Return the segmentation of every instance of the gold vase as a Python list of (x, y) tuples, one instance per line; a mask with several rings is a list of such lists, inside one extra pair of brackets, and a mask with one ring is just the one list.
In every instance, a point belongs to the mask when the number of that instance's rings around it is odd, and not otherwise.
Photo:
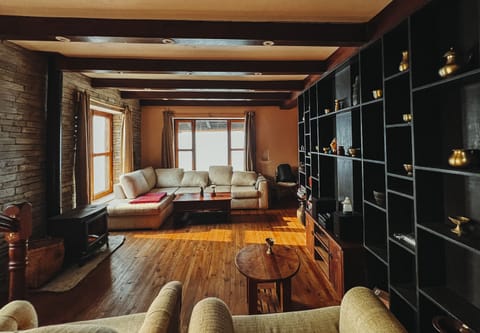
[(477, 151), (473, 149), (453, 149), (451, 154), (448, 160), (449, 165), (453, 167), (457, 167), (459, 168), (471, 166), (471, 165), (476, 163), (478, 156)]
[(439, 69), (438, 74), (443, 78), (447, 77), (457, 72), (460, 67), (456, 62), (456, 54), (452, 47), (450, 50), (445, 53), (443, 57), (446, 59), (446, 64), (442, 67)]
[(399, 65), (399, 71), (401, 72), (406, 71), (409, 67), (409, 55), (408, 51), (402, 51), (402, 57), (401, 61)]

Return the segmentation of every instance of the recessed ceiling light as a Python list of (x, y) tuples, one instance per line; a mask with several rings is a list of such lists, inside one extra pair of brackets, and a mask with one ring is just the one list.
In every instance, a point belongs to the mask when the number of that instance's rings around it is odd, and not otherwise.
[(255, 77), (256, 76), (260, 76), (264, 74), (261, 72), (254, 72)]
[(265, 46), (271, 46), (275, 45), (274, 41), (268, 40), (265, 41), (264, 40), (262, 44)]
[(175, 44), (175, 41), (172, 39), (168, 38), (164, 38), (163, 40), (162, 38), (162, 43), (165, 44)]
[(162, 100), (166, 101), (170, 100), (167, 98), (162, 98)]
[(72, 41), (68, 38), (64, 36), (55, 36), (55, 38), (57, 41), (64, 42), (69, 42)]
[(145, 88), (142, 90), (147, 91), (152, 91), (152, 89), (150, 88)]

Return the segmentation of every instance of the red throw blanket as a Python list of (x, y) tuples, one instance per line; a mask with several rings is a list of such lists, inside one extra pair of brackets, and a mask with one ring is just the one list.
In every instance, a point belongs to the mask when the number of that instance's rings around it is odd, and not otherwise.
[(158, 202), (168, 194), (165, 192), (159, 192), (157, 193), (147, 193), (138, 197), (134, 199), (129, 202), (130, 204), (145, 203), (153, 203)]

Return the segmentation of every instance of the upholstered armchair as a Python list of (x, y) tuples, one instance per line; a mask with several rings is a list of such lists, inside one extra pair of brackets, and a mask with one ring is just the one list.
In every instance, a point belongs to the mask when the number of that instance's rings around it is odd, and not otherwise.
[(259, 333), (264, 332), (287, 333), (381, 333), (408, 333), (405, 329), (393, 315), (369, 289), (364, 287), (356, 287), (349, 290), (344, 296), (340, 306), (334, 306), (302, 311), (256, 315), (232, 315), (224, 302), (217, 298), (207, 298), (197, 303), (192, 311), (188, 333)]
[(172, 281), (163, 286), (159, 293), (150, 306), (147, 312), (127, 315), (61, 324), (38, 327), (38, 320), (36, 312), (31, 303), (19, 300), (10, 302), (0, 310), (0, 332), (48, 333), (131, 333), (135, 332), (146, 333), (178, 333), (180, 329), (180, 316), (182, 292), (182, 286), (180, 282), (176, 281)]

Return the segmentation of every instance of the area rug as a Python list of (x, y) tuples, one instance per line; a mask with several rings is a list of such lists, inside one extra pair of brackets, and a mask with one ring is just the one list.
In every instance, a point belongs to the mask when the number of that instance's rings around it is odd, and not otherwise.
[(73, 264), (64, 269), (58, 276), (40, 288), (31, 290), (35, 292), (41, 292), (45, 291), (52, 292), (65, 292), (75, 287), (80, 282), (104, 260), (108, 257), (117, 249), (122, 245), (126, 237), (122, 235), (116, 235), (114, 236), (109, 236), (109, 247), (104, 246), (97, 251), (93, 257), (86, 261), (84, 265), (80, 266)]

